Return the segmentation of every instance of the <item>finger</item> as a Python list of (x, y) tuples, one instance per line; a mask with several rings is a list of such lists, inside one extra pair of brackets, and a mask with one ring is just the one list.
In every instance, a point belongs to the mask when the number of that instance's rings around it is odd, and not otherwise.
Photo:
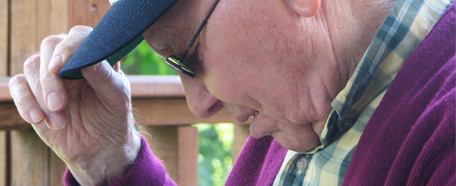
[(121, 70), (121, 66), (120, 62), (118, 62), (114, 64), (114, 67), (113, 67), (116, 72), (119, 72)]
[(23, 119), (29, 123), (36, 124), (42, 122), (44, 118), (44, 114), (37, 102), (26, 80), (25, 75), (21, 74), (22, 75), (17, 75), (11, 78), (9, 82), (10, 93), (17, 108), (19, 113)]
[[(45, 120), (49, 128), (54, 129), (60, 129), (65, 127), (66, 123), (66, 116), (64, 112), (59, 112), (51, 113), (45, 104), (44, 97), (42, 93), (42, 89), (39, 78), (40, 76), (40, 55), (35, 55), (26, 60), (24, 64), (24, 68), (25, 78), (32, 95), (33, 95), (34, 99), (37, 104), (39, 109), (41, 110), (44, 115)], [(43, 130), (41, 127), (40, 129), (41, 133)]]
[(44, 39), (41, 44), (40, 61), (40, 70), (39, 74), (40, 84), (41, 84), (45, 102), (48, 109), (52, 111), (56, 112), (60, 110), (64, 107), (66, 98), (66, 94), (64, 82), (55, 74), (49, 72), (48, 68), (50, 61), (62, 60), (62, 55), (59, 55), (52, 57), (55, 49), (58, 44), (61, 43), (64, 38), (62, 35), (57, 35), (55, 36), (50, 36)]
[(91, 31), (91, 27), (78, 26), (71, 29), (67, 37), (63, 38), (62, 36), (52, 36), (45, 39), (41, 46), (42, 53), (40, 71), (40, 79), (46, 104), (49, 110), (53, 112), (58, 112), (62, 110), (67, 103), (68, 97), (64, 80), (59, 77), (57, 73), (85, 39)]
[(130, 100), (130, 86), (129, 82), (125, 76), (121, 73), (117, 73), (110, 65), (105, 59), (104, 61), (97, 64), (84, 69), (81, 71), (86, 80), (97, 93), (97, 95), (102, 96), (104, 100), (115, 101), (119, 101)]
[(75, 26), (69, 31), (68, 36), (57, 45), (52, 55), (52, 59), (50, 64), (48, 66), (48, 70), (53, 74), (58, 74), (61, 68), (65, 65), (69, 58), (73, 55), (76, 50), (82, 43), (87, 37), (93, 29), (91, 27), (85, 26)]

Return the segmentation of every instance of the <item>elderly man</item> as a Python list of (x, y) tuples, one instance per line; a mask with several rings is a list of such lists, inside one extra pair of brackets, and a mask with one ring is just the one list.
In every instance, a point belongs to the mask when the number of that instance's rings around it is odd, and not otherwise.
[[(160, 161), (153, 155), (144, 139), (134, 129), (129, 83), (117, 64), (112, 68), (108, 61), (91, 60), (91, 57), (106, 59), (142, 34), (151, 47), (166, 58), (169, 65), (180, 72), (189, 107), (194, 114), (201, 117), (211, 117), (224, 107), (241, 122), (253, 117), (250, 127), (251, 136), (227, 180), (227, 185), (434, 185), (455, 185), (455, 101), (456, 97), (455, 40), (455, 10), (451, 0), (261, 0), (182, 0), (178, 2), (165, 0), (135, 1), (117, 1), (95, 30), (81, 26), (74, 27), (67, 36), (51, 36), (43, 40), (40, 53), (29, 58), (24, 64), (24, 74), (13, 77), (10, 82), (11, 93), (22, 117), (32, 125), (40, 136), (65, 162), (69, 168), (64, 178), (67, 185), (174, 185)], [(62, 78), (85, 78), (81, 80), (67, 80)], [(126, 24), (120, 28), (114, 26)]]

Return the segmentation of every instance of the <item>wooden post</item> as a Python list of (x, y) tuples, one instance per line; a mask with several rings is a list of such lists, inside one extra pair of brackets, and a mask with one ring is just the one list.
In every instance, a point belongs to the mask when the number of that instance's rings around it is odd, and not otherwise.
[(181, 186), (194, 186), (198, 185), (198, 132), (196, 127), (188, 126), (160, 126), (152, 127), (146, 126), (141, 129), (143, 135), (147, 140), (152, 150), (157, 157), (162, 160), (167, 169), (166, 171), (170, 176), (174, 180)]
[(49, 179), (50, 186), (58, 185), (62, 185), (63, 181), (63, 176), (64, 172), (66, 169), (66, 165), (54, 152), (50, 150), (50, 154), (49, 152), (50, 158), (49, 162), (50, 164), (50, 168), (49, 172), (50, 180)]
[(96, 25), (101, 19), (109, 9), (111, 6), (108, 0), (68, 0), (68, 25), (70, 28), (76, 25), (84, 25), (88, 26), (95, 27)]
[(27, 131), (11, 131), (11, 170), (12, 176), (11, 185), (49, 185), (49, 149), (36, 134), (32, 129)]
[[(9, 12), (10, 6), (8, 0), (0, 0), (0, 76), (7, 76), (9, 67), (8, 61), (9, 37)], [(6, 131), (0, 131), (0, 186), (5, 186), (7, 183), (7, 159), (6, 142), (7, 144), (6, 137)]]
[(5, 186), (7, 181), (7, 167), (6, 160), (7, 162), (6, 151), (7, 153), (6, 148), (7, 143), (6, 138), (6, 131), (0, 131), (0, 186)]
[(7, 76), (8, 70), (8, 60), (9, 32), (9, 20), (8, 16), (9, 12), (9, 1), (7, 0), (0, 0), (0, 77), (3, 76)]
[(249, 125), (247, 124), (234, 124), (234, 136), (232, 150), (232, 155), (233, 163), (235, 162), (246, 142), (250, 134), (249, 127)]
[[(11, 1), (11, 24), (11, 61), (10, 65), (11, 70), (10, 74), (13, 75), (23, 72), (23, 62), (30, 56), (39, 51), (40, 39), (44, 39), (45, 35), (40, 35), (47, 31), (47, 25), (41, 25), (42, 21), (46, 20), (48, 13), (40, 15), (39, 12), (50, 12), (50, 6), (46, 7), (45, 5), (49, 5), (47, 0), (41, 1), (41, 2), (30, 0), (18, 0), (16, 1)], [(39, 10), (44, 8), (46, 10)]]
[(222, 109), (218, 114), (212, 117), (208, 118), (199, 118), (192, 114), (187, 105), (186, 100), (183, 96), (178, 97), (170, 98), (156, 98), (152, 99), (148, 98), (137, 98), (133, 99), (133, 108), (138, 111), (136, 113), (139, 117), (135, 118), (137, 122), (142, 125), (169, 125), (171, 126), (179, 124), (198, 123), (211, 123), (228, 122), (237, 123), (236, 119), (229, 114), (226, 109)]
[(198, 155), (199, 151), (198, 138), (198, 131), (196, 127), (190, 126), (179, 126), (178, 129), (178, 177), (177, 181), (180, 186), (198, 186)]
[[(38, 1), (28, 0), (11, 1), (11, 52), (10, 75), (22, 73), (23, 63), (27, 57), (39, 51), (40, 40), (50, 34), (49, 27), (45, 22), (50, 20), (50, 13), (52, 9), (49, 0)], [(49, 176), (48, 172), (49, 168), (49, 150), (45, 143), (38, 137), (34, 131), (12, 131), (11, 134), (11, 185), (49, 185)]]
[(177, 133), (177, 126), (145, 126), (141, 128), (141, 133), (146, 139), (155, 156), (162, 160), (166, 168), (166, 171), (173, 180), (177, 181), (177, 163), (176, 159), (178, 158)]

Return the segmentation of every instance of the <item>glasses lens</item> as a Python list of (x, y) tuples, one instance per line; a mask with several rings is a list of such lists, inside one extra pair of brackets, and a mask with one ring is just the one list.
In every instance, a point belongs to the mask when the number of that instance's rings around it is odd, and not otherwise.
[(189, 76), (193, 78), (195, 76), (195, 72), (194, 68), (188, 65), (183, 61), (180, 61), (180, 59), (173, 55), (171, 55), (165, 60), (166, 64), (167, 64), (172, 68), (178, 72), (182, 73)]

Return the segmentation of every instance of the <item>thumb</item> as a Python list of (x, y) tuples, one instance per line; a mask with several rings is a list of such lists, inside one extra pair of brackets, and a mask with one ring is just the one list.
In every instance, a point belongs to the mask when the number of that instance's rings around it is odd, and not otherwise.
[(106, 60), (105, 60), (97, 64), (86, 68), (81, 70), (82, 73), (86, 80), (94, 90), (99, 97), (106, 99), (110, 101), (115, 100), (130, 100), (130, 84), (128, 80), (123, 73), (119, 73), (114, 70)]

